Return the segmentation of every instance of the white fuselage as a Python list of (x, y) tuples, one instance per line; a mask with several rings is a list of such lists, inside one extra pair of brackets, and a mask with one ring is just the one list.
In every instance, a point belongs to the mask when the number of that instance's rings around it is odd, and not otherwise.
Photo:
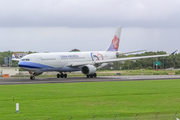
[(80, 63), (89, 62), (112, 59), (116, 58), (116, 52), (104, 51), (94, 51), (92, 52), (66, 52), (48, 53), (36, 53), (24, 56), (20, 61), (18, 65), (23, 69), (29, 71), (38, 72), (51, 71), (66, 72), (77, 71), (81, 71), (82, 66), (76, 67), (69, 67), (73, 64), (77, 64)]

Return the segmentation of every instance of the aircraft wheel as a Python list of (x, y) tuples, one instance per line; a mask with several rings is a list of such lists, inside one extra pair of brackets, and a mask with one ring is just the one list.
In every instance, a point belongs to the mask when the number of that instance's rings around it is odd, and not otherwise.
[(57, 78), (60, 78), (60, 74), (57, 74)]
[(32, 80), (35, 80), (35, 76), (30, 76), (31, 81)]
[(61, 78), (65, 77), (63, 76), (65, 75), (61, 74)]
[(64, 78), (67, 78), (67, 74), (64, 74)]
[(90, 75), (90, 78), (93, 78), (93, 75)]
[(89, 77), (89, 75), (85, 75), (87, 76), (88, 79)]
[(97, 74), (95, 72), (93, 76), (96, 77), (97, 77)]

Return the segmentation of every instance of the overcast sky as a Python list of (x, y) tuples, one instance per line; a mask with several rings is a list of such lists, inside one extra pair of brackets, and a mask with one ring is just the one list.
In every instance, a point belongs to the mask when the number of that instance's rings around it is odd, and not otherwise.
[(0, 0), (0, 51), (26, 51), (49, 52), (64, 52), (76, 48), (82, 51), (97, 51), (106, 50), (112, 39), (117, 26), (122, 26), (122, 30), (119, 50), (125, 52), (137, 50), (146, 49), (149, 51), (161, 51), (172, 52), (175, 50), (180, 48), (180, 0)]

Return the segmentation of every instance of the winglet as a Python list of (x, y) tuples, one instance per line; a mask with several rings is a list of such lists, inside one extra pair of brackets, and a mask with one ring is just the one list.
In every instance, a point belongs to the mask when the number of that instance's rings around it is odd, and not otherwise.
[(13, 53), (12, 56), (12, 60), (16, 61), (20, 61), (20, 59), (17, 59)]
[(177, 50), (172, 53), (170, 54), (173, 55), (179, 50)]
[(13, 53), (12, 55), (12, 59), (15, 59), (15, 55)]

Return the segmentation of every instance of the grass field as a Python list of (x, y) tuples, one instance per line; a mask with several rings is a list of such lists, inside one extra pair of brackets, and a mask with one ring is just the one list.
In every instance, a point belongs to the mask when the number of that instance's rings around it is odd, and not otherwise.
[[(180, 110), (180, 80), (167, 80), (157, 81), (135, 81), (113, 82), (99, 82), (77, 83), (70, 83), (48, 84), (39, 84), (17, 85), (0, 85), (0, 120), (24, 120), (25, 117), (28, 120), (47, 120), (50, 116), (50, 120), (69, 120), (73, 114), (72, 120), (91, 120), (94, 114), (96, 114), (95, 120), (113, 120), (117, 112), (118, 114), (115, 120), (134, 120), (134, 116), (138, 113), (140, 114), (137, 116), (138, 120), (155, 120), (155, 115), (159, 110), (158, 120), (175, 120), (174, 115), (177, 110)], [(16, 113), (15, 108), (16, 103), (20, 103), (20, 113)], [(14, 96), (14, 103), (12, 97), (12, 96)]]

